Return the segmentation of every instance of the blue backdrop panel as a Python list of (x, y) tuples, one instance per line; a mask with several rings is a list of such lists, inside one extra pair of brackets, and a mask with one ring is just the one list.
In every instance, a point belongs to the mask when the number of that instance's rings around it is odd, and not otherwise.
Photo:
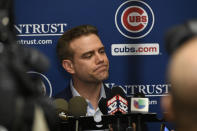
[[(15, 27), (17, 31), (18, 39), (17, 43), (36, 48), (45, 54), (49, 58), (51, 65), (48, 71), (44, 74), (36, 73), (42, 77), (46, 88), (47, 95), (52, 96), (64, 89), (69, 82), (70, 76), (62, 68), (56, 56), (55, 49), (57, 41), (61, 34), (69, 28), (83, 24), (91, 24), (98, 27), (101, 39), (106, 49), (107, 54), (110, 61), (110, 75), (106, 83), (109, 88), (115, 85), (120, 85), (129, 96), (132, 95), (137, 91), (145, 93), (150, 100), (150, 112), (156, 112), (161, 116), (160, 101), (160, 97), (166, 95), (169, 90), (170, 84), (166, 82), (165, 75), (168, 57), (164, 47), (164, 34), (167, 29), (172, 26), (183, 22), (186, 20), (197, 17), (197, 10), (196, 6), (197, 2), (195, 0), (185, 1), (176, 0), (154, 1), (143, 1), (137, 0), (125, 1), (103, 0), (96, 1), (92, 0), (81, 1), (75, 0), (70, 1), (60, 0), (36, 0), (32, 1), (20, 0), (15, 0), (15, 8), (16, 22)], [(154, 130), (157, 127), (159, 131), (159, 125), (151, 125), (150, 129)]]

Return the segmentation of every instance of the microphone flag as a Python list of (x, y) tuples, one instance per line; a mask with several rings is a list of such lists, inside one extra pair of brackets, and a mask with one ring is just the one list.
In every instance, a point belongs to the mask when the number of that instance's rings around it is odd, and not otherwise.
[(115, 95), (115, 96), (108, 100), (107, 103), (108, 110), (108, 114), (114, 114), (120, 112), (123, 114), (129, 113), (128, 112), (128, 101), (126, 99), (119, 95)]
[(138, 112), (145, 113), (149, 112), (149, 99), (147, 98), (131, 98), (131, 112)]

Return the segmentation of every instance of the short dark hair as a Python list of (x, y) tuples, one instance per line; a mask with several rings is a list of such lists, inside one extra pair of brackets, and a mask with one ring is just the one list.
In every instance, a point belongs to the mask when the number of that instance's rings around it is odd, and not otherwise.
[(81, 25), (70, 29), (65, 32), (64, 33), (59, 39), (56, 47), (56, 52), (58, 57), (61, 62), (65, 59), (69, 59), (72, 60), (74, 55), (74, 51), (70, 48), (70, 45), (71, 41), (72, 41), (82, 36), (86, 36), (92, 34), (94, 34), (98, 36), (98, 31), (96, 27), (91, 25)]

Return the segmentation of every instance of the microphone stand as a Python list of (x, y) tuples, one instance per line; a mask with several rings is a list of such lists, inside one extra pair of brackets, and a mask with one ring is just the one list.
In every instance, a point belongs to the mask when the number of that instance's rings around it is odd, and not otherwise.
[(122, 127), (121, 126), (121, 122), (119, 114), (117, 114), (116, 125), (114, 127), (116, 128), (112, 130), (114, 131), (124, 131)]
[(117, 121), (117, 131), (121, 131), (120, 128), (120, 118), (118, 116)]
[(128, 126), (126, 130), (127, 131), (133, 131), (133, 128), (131, 126), (131, 117), (129, 115), (128, 120)]
[(137, 128), (136, 126), (137, 130), (135, 131), (142, 131), (141, 128), (142, 124), (141, 126), (141, 115), (139, 113), (137, 116), (137, 126), (136, 124)]
[(77, 119), (75, 122), (75, 131), (78, 131), (79, 123), (79, 121)]
[(82, 131), (81, 127), (79, 123), (79, 119), (77, 118), (75, 122), (75, 131)]

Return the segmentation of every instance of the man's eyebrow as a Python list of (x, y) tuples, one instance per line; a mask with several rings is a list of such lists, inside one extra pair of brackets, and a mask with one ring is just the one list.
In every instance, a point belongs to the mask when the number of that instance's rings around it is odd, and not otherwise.
[[(89, 54), (94, 54), (95, 51), (93, 50), (89, 50), (91, 51), (88, 51), (82, 54), (81, 57), (84, 57)], [(103, 50), (105, 50), (105, 47), (103, 46), (99, 48), (98, 51)]]
[(105, 47), (103, 46), (98, 49), (100, 50), (105, 49)]
[(81, 55), (81, 57), (85, 57), (84, 56), (89, 54), (93, 54), (95, 52), (92, 50), (87, 52), (86, 52)]

